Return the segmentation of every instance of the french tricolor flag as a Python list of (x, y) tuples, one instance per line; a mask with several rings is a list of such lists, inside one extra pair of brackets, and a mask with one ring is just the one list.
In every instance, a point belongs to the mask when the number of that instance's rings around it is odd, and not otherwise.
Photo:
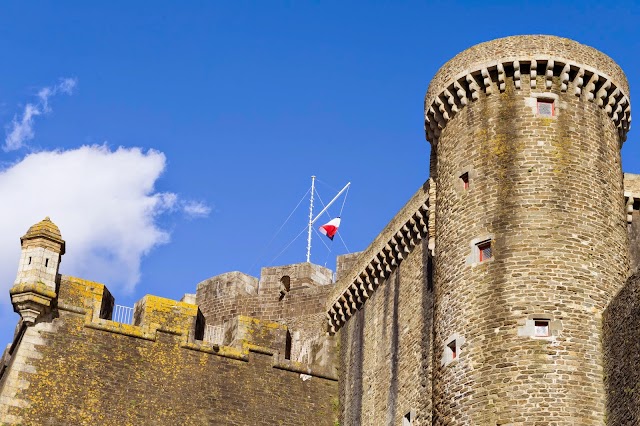
[(327, 223), (319, 227), (319, 231), (330, 239), (333, 240), (334, 237), (338, 230), (341, 221), (340, 217), (336, 217)]

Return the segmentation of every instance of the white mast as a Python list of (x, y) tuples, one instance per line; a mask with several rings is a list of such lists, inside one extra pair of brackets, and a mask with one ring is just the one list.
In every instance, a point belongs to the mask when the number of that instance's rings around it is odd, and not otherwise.
[(307, 249), (307, 253), (306, 262), (310, 262), (311, 243), (312, 231), (312, 226), (321, 216), (340, 196), (350, 185), (349, 181), (338, 193), (314, 219), (313, 216), (313, 195), (315, 188), (315, 176), (312, 176), (312, 181), (310, 203), (309, 215), (308, 232)]
[(306, 262), (310, 264), (311, 241), (312, 236), (313, 214), (313, 205), (315, 186), (315, 180), (316, 176), (311, 176), (312, 180), (310, 200), (309, 215), (308, 233), (307, 246)]

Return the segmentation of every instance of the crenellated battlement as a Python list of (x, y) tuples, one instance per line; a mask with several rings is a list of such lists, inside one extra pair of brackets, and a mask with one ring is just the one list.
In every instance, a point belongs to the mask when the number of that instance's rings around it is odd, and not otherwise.
[(224, 345), (203, 341), (204, 319), (197, 305), (173, 300), (147, 294), (135, 304), (132, 324), (119, 323), (111, 320), (114, 301), (109, 291), (103, 284), (68, 276), (61, 276), (57, 306), (59, 310), (84, 316), (84, 326), (93, 329), (156, 342), (160, 332), (178, 336), (181, 347), (210, 354), (249, 362), (249, 352), (256, 352), (273, 355), (273, 366), (280, 369), (316, 376), (335, 379), (335, 367), (331, 365), (315, 365), (291, 360), (291, 338), (287, 326), (276, 322), (240, 315), (227, 323), (227, 337)]
[[(466, 50), (449, 61), (441, 68), (431, 82), (425, 98), (425, 128), (427, 139), (435, 145), (447, 123), (469, 103), (478, 100), (479, 94), (490, 95), (505, 92), (509, 83), (516, 91), (543, 92), (550, 91), (555, 83), (561, 93), (569, 92), (580, 98), (596, 104), (608, 115), (617, 129), (621, 142), (625, 141), (631, 122), (631, 110), (628, 84), (623, 72), (609, 57), (592, 48), (567, 39), (549, 36), (514, 36), (483, 43)], [(505, 51), (510, 51), (510, 56), (503, 56)]]
[[(114, 299), (103, 284), (67, 276), (59, 276), (57, 292), (52, 295), (52, 311), (31, 325), (22, 324), (19, 333), (0, 361), (0, 417), (2, 424), (40, 424), (45, 417), (55, 424), (69, 424), (68, 419), (83, 419), (92, 424), (141, 424), (170, 424), (259, 424), (264, 414), (283, 419), (293, 406), (305, 410), (313, 409), (313, 423), (331, 425), (333, 409), (330, 398), (336, 394), (337, 375), (334, 363), (315, 362), (317, 357), (302, 361), (291, 358), (291, 334), (287, 326), (276, 322), (239, 315), (228, 322), (228, 341), (223, 345), (203, 340), (204, 318), (197, 305), (150, 295), (146, 295), (135, 304), (132, 325), (112, 321)], [(246, 404), (267, 405), (261, 410), (251, 408)], [(286, 398), (280, 397), (283, 390), (294, 392)]]

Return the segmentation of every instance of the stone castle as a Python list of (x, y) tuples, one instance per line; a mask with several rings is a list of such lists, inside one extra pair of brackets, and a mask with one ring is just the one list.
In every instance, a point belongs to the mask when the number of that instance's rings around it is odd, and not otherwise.
[(0, 360), (0, 423), (8, 425), (540, 425), (640, 425), (640, 179), (640, 175), (622, 174), (620, 151), (631, 123), (628, 81), (620, 68), (603, 53), (568, 39), (549, 36), (515, 36), (479, 44), (455, 56), (440, 69), (431, 82), (425, 98), (425, 131), (431, 145), (430, 176), (365, 251), (338, 257), (335, 283), (331, 270), (309, 263), (263, 268), (259, 279), (236, 271), (205, 280), (179, 302), (148, 295), (135, 304), (131, 319), (122, 319), (108, 289), (101, 284), (58, 274), (58, 267), (66, 246), (59, 229), (48, 218), (30, 228), (21, 239), (22, 253), (10, 300), (21, 317), (13, 340)]

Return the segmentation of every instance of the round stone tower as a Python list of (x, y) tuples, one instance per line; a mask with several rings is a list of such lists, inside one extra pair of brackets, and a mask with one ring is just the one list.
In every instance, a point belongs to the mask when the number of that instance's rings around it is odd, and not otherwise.
[(629, 268), (620, 150), (631, 122), (628, 84), (623, 72), (609, 57), (592, 48), (567, 39), (548, 36), (515, 36), (479, 44), (457, 55), (440, 69), (429, 86), (425, 102), (425, 129), (432, 148), (431, 172), (437, 190), (435, 248), (434, 424), (461, 425), (514, 425), (518, 424), (597, 425), (604, 424), (605, 400), (601, 338), (601, 313), (626, 280)]

